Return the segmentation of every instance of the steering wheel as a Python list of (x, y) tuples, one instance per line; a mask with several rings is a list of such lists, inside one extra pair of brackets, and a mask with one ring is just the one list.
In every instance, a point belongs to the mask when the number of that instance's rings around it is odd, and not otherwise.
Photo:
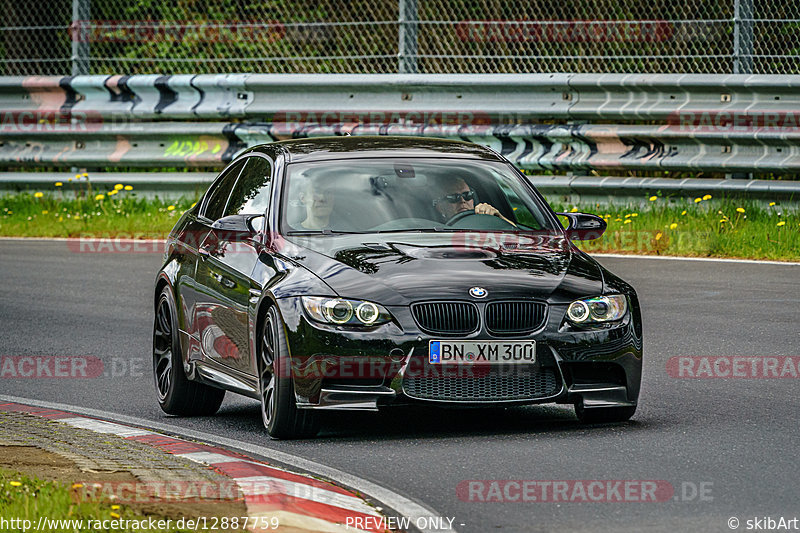
[(478, 215), (472, 210), (465, 210), (457, 213), (448, 219), (445, 223), (446, 226), (451, 226), (457, 222), (464, 219), (468, 217)]

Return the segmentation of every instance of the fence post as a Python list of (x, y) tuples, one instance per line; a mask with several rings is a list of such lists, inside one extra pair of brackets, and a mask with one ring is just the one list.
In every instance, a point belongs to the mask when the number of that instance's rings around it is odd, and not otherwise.
[(733, 74), (749, 74), (753, 72), (753, 20), (754, 16), (753, 7), (753, 0), (734, 0), (734, 55)]
[(398, 57), (399, 61), (398, 68), (400, 73), (418, 73), (417, 63), (418, 45), (418, 9), (417, 0), (399, 0), (399, 26)]
[(90, 48), (88, 26), (90, 23), (91, 10), (90, 5), (91, 0), (72, 0), (72, 25), (71, 29), (72, 43), (72, 62), (71, 75), (80, 75), (89, 74)]

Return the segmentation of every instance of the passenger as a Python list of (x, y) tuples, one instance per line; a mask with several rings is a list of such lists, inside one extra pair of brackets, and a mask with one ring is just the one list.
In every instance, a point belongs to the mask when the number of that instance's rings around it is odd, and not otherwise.
[(441, 215), (445, 222), (449, 221), (456, 215), (464, 211), (468, 211), (478, 214), (490, 215), (499, 217), (516, 227), (516, 224), (504, 216), (494, 207), (487, 203), (482, 203), (475, 205), (476, 192), (461, 178), (453, 178), (455, 179), (444, 180), (439, 183), (439, 197), (433, 201), (433, 205)]
[(335, 200), (331, 183), (327, 183), (323, 178), (308, 178), (303, 189), (299, 195), (299, 200), (304, 204), (306, 211), (306, 217), (300, 223), (300, 228), (312, 230), (318, 230), (330, 227), (330, 218), (334, 208)]

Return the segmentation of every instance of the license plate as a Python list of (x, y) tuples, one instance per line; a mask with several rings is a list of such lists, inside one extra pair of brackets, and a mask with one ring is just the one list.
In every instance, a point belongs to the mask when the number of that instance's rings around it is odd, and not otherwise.
[(429, 363), (434, 364), (534, 364), (536, 360), (535, 341), (465, 341), (431, 340), (429, 344)]

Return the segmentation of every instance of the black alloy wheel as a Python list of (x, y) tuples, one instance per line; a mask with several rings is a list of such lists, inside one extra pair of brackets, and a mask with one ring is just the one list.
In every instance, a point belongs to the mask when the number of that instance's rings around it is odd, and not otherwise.
[(317, 417), (311, 410), (297, 409), (294, 391), (291, 363), (283, 330), (283, 325), (274, 306), (267, 311), (260, 341), (259, 358), (259, 384), (262, 421), (272, 439), (288, 439), (314, 437), (319, 429)]
[(154, 378), (159, 406), (166, 414), (185, 416), (193, 416), (212, 415), (218, 411), (226, 391), (189, 380), (184, 372), (178, 335), (174, 300), (169, 287), (163, 287), (156, 307), (153, 334), (153, 362)]

